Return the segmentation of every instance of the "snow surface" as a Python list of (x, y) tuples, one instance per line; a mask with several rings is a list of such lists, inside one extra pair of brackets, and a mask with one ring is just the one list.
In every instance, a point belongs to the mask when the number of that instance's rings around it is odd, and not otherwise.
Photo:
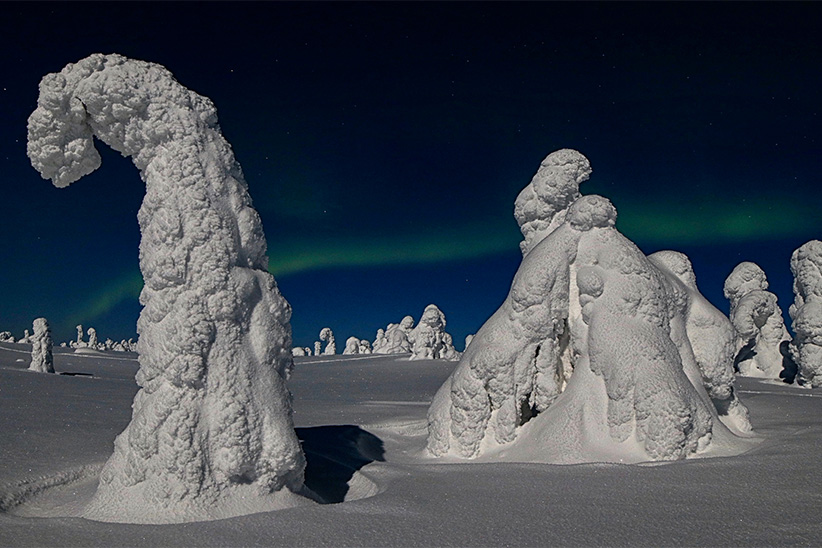
[[(565, 149), (550, 154), (515, 203), (515, 215), (525, 236), (523, 259), (504, 304), (479, 330), (453, 374), (438, 391), (429, 411), (428, 448), (432, 455), (548, 462), (565, 462), (670, 460), (714, 452), (742, 451), (747, 445), (719, 421), (718, 413), (738, 435), (750, 430), (747, 411), (734, 393), (731, 356), (723, 363), (697, 363), (692, 342), (699, 337), (688, 333), (689, 308), (702, 306), (695, 286), (681, 280), (691, 265), (681, 254), (650, 260), (614, 227), (617, 211), (607, 199), (596, 195), (579, 197), (578, 186), (591, 172), (589, 161), (577, 151)], [(678, 275), (664, 265), (667, 257), (688, 265), (677, 264)]]
[(303, 490), (304, 458), (292, 424), (290, 398), (284, 383), (292, 367), (290, 309), (267, 270), (266, 241), (239, 165), (219, 128), (216, 110), (210, 100), (180, 85), (165, 67), (116, 55), (95, 54), (41, 79), (37, 109), (29, 117), (27, 150), (33, 166), (57, 187), (67, 186), (100, 167), (100, 157), (94, 147), (94, 137), (132, 159), (146, 185), (146, 195), (137, 217), (141, 228), (140, 265), (145, 284), (139, 300), (144, 307), (138, 321), (140, 366), (132, 420), (114, 443), (114, 452), (101, 472), (99, 487), (83, 515), (97, 520), (139, 523), (175, 522), (217, 518), (306, 503), (310, 500), (295, 494)]
[(795, 250), (791, 258), (791, 269), (794, 276), (794, 302), (789, 309), (795, 336), (790, 347), (790, 353), (798, 367), (801, 380), (813, 387), (822, 386), (822, 241), (812, 240)]
[(420, 360), (411, 368), (403, 356), (345, 356), (298, 358), (289, 386), (294, 394), (294, 419), (307, 456), (306, 484), (325, 487), (324, 496), (343, 503), (299, 507), (195, 524), (145, 525), (102, 523), (77, 517), (94, 493), (95, 474), (109, 456), (114, 438), (129, 423), (138, 365), (134, 354), (107, 352), (93, 357), (72, 354), (71, 349), (55, 348), (56, 376), (26, 373), (28, 346), (0, 343), (0, 545), (7, 546), (577, 546), (809, 546), (822, 545), (822, 524), (816, 517), (822, 510), (822, 455), (822, 395), (800, 387), (754, 378), (738, 378), (737, 387), (748, 407), (755, 430), (766, 439), (746, 453), (730, 458), (691, 459), (652, 465), (594, 464), (566, 465), (511, 462), (458, 462), (424, 456), (426, 412), (434, 393), (456, 366), (454, 362)]
[(794, 370), (789, 357), (783, 356), (783, 351), (792, 339), (784, 324), (782, 311), (778, 305), (776, 295), (768, 291), (768, 283), (764, 271), (754, 263), (745, 261), (736, 266), (724, 283), (724, 295), (730, 302), (730, 319), (737, 334), (735, 365), (740, 375), (778, 379), (786, 377), (786, 370)]

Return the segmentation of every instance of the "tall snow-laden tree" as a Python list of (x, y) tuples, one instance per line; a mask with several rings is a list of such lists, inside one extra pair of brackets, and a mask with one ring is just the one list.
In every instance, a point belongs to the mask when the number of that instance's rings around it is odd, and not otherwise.
[(133, 160), (147, 188), (138, 216), (141, 231), (140, 266), (145, 283), (139, 299), (143, 307), (138, 321), (139, 385), (129, 426), (116, 438), (114, 453), (101, 473), (99, 488), (83, 515), (95, 520), (146, 523), (180, 522), (218, 518), (302, 504), (304, 458), (292, 424), (290, 396), (285, 383), (292, 367), (290, 308), (267, 269), (266, 242), (258, 213), (253, 207), (241, 169), (219, 127), (213, 102), (179, 84), (165, 67), (116, 55), (94, 54), (42, 79), (37, 107), (28, 122), (28, 153), (34, 167), (57, 187), (65, 187), (100, 167), (101, 159), (94, 147), (94, 137)]

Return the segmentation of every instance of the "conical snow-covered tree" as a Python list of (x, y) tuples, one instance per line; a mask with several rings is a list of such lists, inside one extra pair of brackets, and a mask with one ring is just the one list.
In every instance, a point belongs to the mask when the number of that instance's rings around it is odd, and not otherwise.
[[(550, 154), (516, 202), (515, 215), (526, 239), (521, 246), (524, 256), (506, 300), (476, 334), (455, 370), (436, 395), (429, 410), (428, 450), (435, 455), (496, 458), (520, 461), (560, 462), (669, 460), (684, 458), (712, 447), (712, 440), (721, 440), (716, 450), (732, 450), (738, 440), (720, 419), (706, 388), (689, 339), (687, 313), (695, 291), (686, 287), (672, 272), (655, 264), (615, 228), (616, 208), (602, 196), (580, 196), (577, 186), (591, 174), (589, 161), (577, 151), (565, 149)], [(729, 393), (726, 398), (738, 407), (728, 421), (739, 430), (747, 429), (745, 408)]]
[(97, 492), (83, 514), (95, 520), (143, 523), (179, 522), (218, 518), (302, 504), (304, 458), (292, 424), (290, 395), (284, 384), (292, 368), (290, 308), (267, 269), (266, 243), (259, 215), (253, 208), (240, 167), (219, 128), (216, 110), (212, 102), (179, 84), (165, 67), (116, 55), (94, 54), (42, 79), (37, 108), (29, 118), (28, 153), (34, 167), (57, 187), (67, 186), (100, 167), (100, 157), (94, 147), (94, 136), (133, 161), (146, 185), (146, 195), (137, 217), (141, 228), (140, 265), (145, 284), (139, 299), (143, 307), (138, 321), (139, 387), (130, 424), (116, 440), (114, 453), (104, 467)]

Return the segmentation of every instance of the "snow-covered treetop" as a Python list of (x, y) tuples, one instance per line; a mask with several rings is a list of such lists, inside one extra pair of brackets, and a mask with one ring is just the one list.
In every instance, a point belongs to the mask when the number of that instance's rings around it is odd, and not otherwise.
[(765, 273), (756, 263), (745, 261), (737, 265), (725, 281), (724, 288), (724, 296), (730, 301), (732, 305), (739, 301), (742, 296), (755, 290), (768, 290), (768, 285), (767, 278)]
[(592, 171), (590, 163), (586, 157), (577, 151), (570, 149), (562, 149), (548, 155), (541, 163), (540, 167), (528, 186), (523, 189), (515, 201), (514, 214), (525, 239), (519, 245), (524, 255), (547, 235), (563, 222), (564, 218), (560, 213), (564, 211), (580, 196), (579, 185), (588, 179)]

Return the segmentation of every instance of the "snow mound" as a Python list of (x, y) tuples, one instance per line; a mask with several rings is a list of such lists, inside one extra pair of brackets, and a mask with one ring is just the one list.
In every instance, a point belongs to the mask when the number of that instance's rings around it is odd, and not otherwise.
[(292, 422), (290, 396), (284, 384), (292, 369), (290, 308), (267, 269), (266, 243), (259, 215), (253, 208), (242, 171), (220, 129), (213, 103), (179, 84), (165, 67), (116, 55), (94, 54), (42, 79), (37, 108), (28, 119), (28, 153), (33, 166), (57, 187), (67, 186), (100, 167), (100, 157), (94, 147), (94, 137), (132, 159), (146, 185), (146, 195), (137, 217), (141, 228), (140, 265), (145, 284), (139, 300), (144, 307), (138, 321), (140, 368), (135, 379), (141, 388), (134, 399), (132, 421), (115, 442), (114, 452), (101, 473), (99, 487), (83, 515), (94, 520), (140, 523), (161, 523), (205, 520), (308, 503), (301, 495), (305, 462)]
[(802, 382), (812, 387), (822, 386), (822, 241), (812, 239), (794, 251), (791, 258), (791, 268), (794, 278), (793, 289), (795, 299), (789, 310), (795, 337), (790, 346), (790, 353), (797, 366)]
[(480, 457), (543, 462), (564, 462), (672, 460), (705, 453), (715, 441), (718, 447), (742, 449), (743, 444), (734, 445), (734, 434), (725, 426), (703, 384), (703, 377), (715, 386), (713, 397), (727, 403), (726, 420), (738, 431), (749, 429), (745, 409), (732, 392), (729, 355), (723, 366), (707, 362), (705, 366), (718, 370), (702, 373), (691, 342), (699, 339), (699, 332), (687, 328), (698, 323), (687, 311), (705, 312), (696, 289), (675, 275), (676, 270), (689, 279), (683, 264), (662, 267), (664, 255), (652, 261), (615, 228), (616, 208), (602, 196), (578, 196), (578, 184), (591, 174), (589, 162), (577, 151), (562, 150), (547, 157), (531, 184), (518, 196), (515, 213), (525, 236), (523, 260), (505, 302), (479, 330), (452, 375), (437, 392), (429, 410), (428, 451), (435, 456)]
[(730, 319), (737, 335), (735, 365), (740, 375), (778, 379), (792, 365), (786, 365), (782, 350), (791, 339), (782, 319), (782, 311), (778, 305), (776, 295), (768, 291), (768, 282), (764, 271), (753, 262), (742, 262), (734, 268), (724, 284), (724, 295), (730, 302)]

